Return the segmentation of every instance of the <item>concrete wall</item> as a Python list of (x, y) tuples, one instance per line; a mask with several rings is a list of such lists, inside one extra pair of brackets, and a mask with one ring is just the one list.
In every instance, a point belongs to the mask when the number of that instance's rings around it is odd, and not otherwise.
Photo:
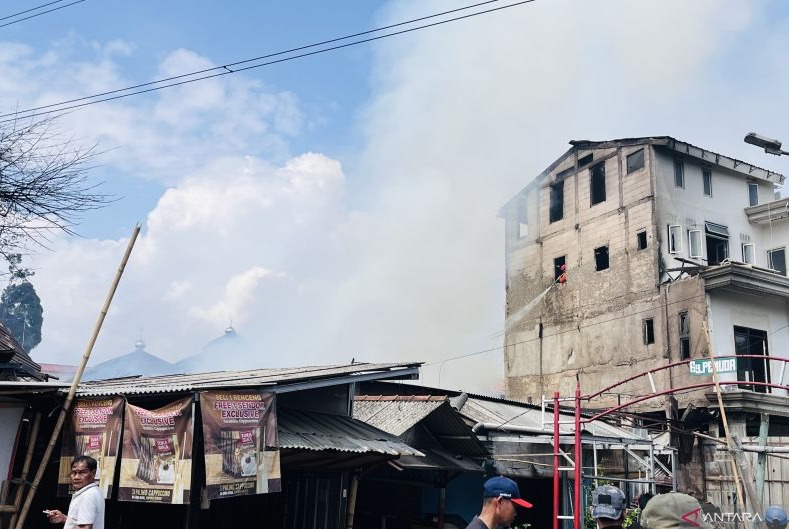
[[(770, 356), (789, 358), (789, 351), (786, 345), (789, 341), (789, 309), (785, 302), (762, 296), (712, 291), (709, 295), (709, 302), (711, 317), (710, 323), (716, 356), (735, 355), (733, 327), (739, 326), (762, 330), (767, 333), (768, 351)], [(781, 378), (781, 371), (786, 364), (779, 361), (772, 361), (770, 366), (772, 383), (778, 383)], [(736, 381), (736, 374), (721, 374), (721, 381)], [(773, 389), (772, 393), (778, 395), (787, 395), (787, 390)], [(783, 384), (789, 384), (789, 372), (783, 376)]]
[[(748, 182), (758, 184), (759, 204), (774, 201), (774, 192), (772, 183), (760, 180), (748, 180), (744, 175), (732, 172), (665, 149), (653, 149), (654, 154), (658, 235), (661, 243), (661, 256), (668, 268), (683, 266), (675, 257), (690, 259), (688, 230), (697, 229), (702, 230), (702, 250), (705, 257), (707, 250), (703, 235), (706, 222), (713, 222), (727, 227), (729, 231), (729, 258), (743, 262), (742, 243), (753, 243), (755, 250), (755, 265), (768, 267), (766, 249), (784, 246), (789, 237), (789, 221), (763, 225), (750, 224), (744, 211), (749, 205)], [(682, 248), (679, 253), (671, 254), (668, 247), (668, 225), (682, 225)], [(675, 187), (674, 172), (674, 160), (683, 160), (685, 188)], [(712, 196), (704, 196), (702, 184), (702, 172), (703, 166), (711, 170), (712, 182)], [(707, 262), (694, 259), (702, 264)]]
[[(539, 401), (541, 394), (551, 395), (556, 388), (567, 395), (575, 389), (575, 373), (581, 373), (582, 389), (589, 391), (610, 384), (648, 367), (644, 362), (653, 362), (665, 349), (665, 312), (660, 310), (661, 296), (658, 286), (657, 233), (654, 228), (652, 161), (654, 154), (650, 147), (642, 146), (581, 151), (569, 155), (519, 195), (520, 207), (510, 207), (505, 216), (507, 223), (507, 325), (505, 363), (508, 396)], [(549, 222), (550, 185), (564, 172), (564, 213), (561, 221)], [(605, 163), (606, 201), (593, 205), (590, 200), (590, 168), (597, 163)], [(568, 280), (566, 284), (552, 286), (542, 300), (534, 302), (554, 280), (554, 258), (566, 255)], [(645, 152), (645, 168), (626, 174), (626, 155), (643, 148)], [(602, 246), (608, 246), (609, 269), (597, 271), (593, 250)], [(646, 317), (654, 320), (655, 344), (644, 345), (643, 322)], [(591, 152), (594, 158), (593, 163), (569, 173), (565, 170), (577, 167), (578, 160)], [(648, 248), (637, 250), (637, 232), (646, 232)], [(526, 234), (518, 226), (523, 220), (529, 224)]]

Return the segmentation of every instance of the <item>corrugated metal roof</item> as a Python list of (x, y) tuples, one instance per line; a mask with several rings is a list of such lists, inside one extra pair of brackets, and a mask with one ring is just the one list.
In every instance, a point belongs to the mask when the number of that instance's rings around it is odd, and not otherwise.
[(358, 453), (375, 453), (396, 456), (406, 455), (413, 456), (425, 456), (422, 452), (409, 446), (393, 436), (361, 421), (349, 417), (284, 409), (278, 411), (279, 448), (311, 450), (333, 450)]
[[(446, 450), (453, 454), (473, 457), (486, 455), (487, 453), (478, 438), (457, 411), (449, 405), (447, 396), (422, 396), (418, 395), (382, 396), (363, 395), (355, 397), (353, 416), (394, 435), (402, 436), (419, 424), (429, 431), (431, 438)], [(410, 435), (404, 439), (415, 444)]]
[(447, 401), (446, 397), (428, 396), (389, 397), (383, 396), (357, 396), (354, 401), (353, 416), (357, 419), (396, 436), (401, 435), (418, 423)]
[[(510, 401), (496, 400), (492, 398), (483, 398), (470, 396), (461, 409), (461, 413), (475, 422), (493, 423), (505, 426), (510, 425), (534, 428), (544, 428), (546, 433), (553, 433), (553, 412), (547, 409), (544, 417), (541, 409), (514, 403)], [(596, 436), (622, 439), (641, 440), (649, 440), (625, 429), (598, 420), (582, 425), (582, 429)], [(573, 435), (574, 429), (573, 424), (560, 424), (560, 434), (565, 435)], [(570, 413), (561, 412), (562, 421), (568, 421), (574, 416)]]
[(398, 370), (418, 367), (422, 363), (384, 363), (380, 364), (366, 363), (355, 363), (345, 365), (313, 366), (290, 368), (275, 368), (238, 371), (224, 371), (189, 374), (180, 374), (149, 377), (132, 377), (85, 382), (81, 384), (77, 393), (81, 396), (96, 396), (168, 393), (185, 392), (208, 389), (271, 386), (274, 392), (276, 386), (294, 384), (325, 379), (360, 376), (367, 374), (380, 374), (380, 379), (396, 376)]

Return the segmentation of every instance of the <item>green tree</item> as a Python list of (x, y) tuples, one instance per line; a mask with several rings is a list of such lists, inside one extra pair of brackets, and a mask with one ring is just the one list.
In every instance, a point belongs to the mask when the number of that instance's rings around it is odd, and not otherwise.
[(29, 279), (35, 273), (29, 269), (21, 268), (21, 254), (11, 254), (7, 256), (10, 278), (0, 297), (0, 320), (17, 340), (25, 351), (29, 352), (40, 343), (42, 338), (43, 310), (40, 299)]

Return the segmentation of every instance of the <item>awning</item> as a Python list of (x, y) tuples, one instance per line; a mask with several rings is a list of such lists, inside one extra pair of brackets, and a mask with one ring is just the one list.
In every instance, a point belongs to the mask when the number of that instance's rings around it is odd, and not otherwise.
[(326, 450), (364, 454), (375, 454), (389, 456), (425, 456), (422, 452), (407, 445), (394, 436), (358, 420), (349, 417), (312, 412), (308, 413), (290, 409), (278, 409), (279, 448), (318, 451)]
[(725, 238), (729, 238), (729, 232), (727, 227), (722, 225), (710, 222), (705, 222), (705, 228), (706, 232), (717, 236)]

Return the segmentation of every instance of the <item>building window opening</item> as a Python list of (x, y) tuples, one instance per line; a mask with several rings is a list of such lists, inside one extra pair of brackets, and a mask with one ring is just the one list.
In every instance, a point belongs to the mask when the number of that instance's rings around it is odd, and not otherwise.
[(742, 258), (744, 263), (751, 264), (755, 264), (755, 252), (753, 243), (746, 243), (742, 245)]
[(599, 163), (590, 169), (590, 195), (591, 205), (597, 204), (606, 200), (605, 165), (604, 163)]
[(645, 165), (644, 150), (643, 148), (628, 155), (626, 159), (627, 173), (629, 174), (637, 170), (644, 168)]
[(605, 245), (594, 249), (595, 267), (596, 271), (600, 271), (605, 270), (609, 268), (609, 249), (607, 245)]
[(565, 271), (566, 265), (566, 256), (561, 256), (554, 259), (554, 281), (557, 281), (560, 277)]
[(728, 227), (709, 222), (705, 222), (705, 241), (707, 252), (707, 264), (712, 265), (717, 265), (729, 257), (728, 242), (729, 236)]
[(563, 196), (564, 180), (551, 184), (550, 189), (549, 221), (551, 223), (555, 222), (563, 218), (563, 211), (564, 205)]
[(637, 250), (642, 250), (647, 248), (647, 235), (646, 231), (641, 231), (637, 233)]
[(585, 166), (589, 164), (593, 161), (593, 153), (591, 153), (587, 155), (580, 158), (579, 157), (578, 164), (578, 168), (584, 167)]
[[(768, 356), (767, 332), (763, 330), (734, 326), (735, 355), (755, 355)], [(769, 361), (765, 358), (737, 358), (737, 380), (745, 382), (755, 382), (770, 383)], [(738, 384), (739, 388), (764, 393), (769, 393), (769, 387), (750, 384)]]
[(517, 211), (518, 219), (518, 238), (520, 239), (525, 238), (528, 234), (528, 230), (527, 209), (526, 205), (525, 198), (522, 198), (518, 205)]
[(759, 204), (758, 193), (758, 183), (748, 182), (749, 204), (751, 206), (755, 206)]
[(675, 187), (680, 188), (685, 188), (684, 175), (684, 162), (680, 160), (674, 160), (674, 171)]
[(674, 254), (680, 253), (682, 249), (682, 227), (679, 225), (668, 225), (668, 239), (669, 253)]
[(688, 234), (689, 240), (689, 257), (698, 259), (703, 257), (702, 248), (702, 235), (701, 230), (695, 229), (693, 230), (689, 230)]
[(772, 269), (778, 271), (783, 275), (787, 274), (786, 260), (785, 255), (785, 248), (780, 248), (776, 249), (768, 250), (768, 266)]
[(654, 344), (655, 340), (654, 335), (654, 323), (652, 318), (648, 318), (643, 320), (643, 340), (645, 345)]
[(679, 350), (680, 356), (680, 360), (686, 360), (690, 358), (690, 323), (688, 311), (679, 312), (679, 340), (680, 346)]
[(712, 177), (711, 170), (707, 169), (702, 169), (703, 188), (703, 192), (705, 196), (712, 197)]

